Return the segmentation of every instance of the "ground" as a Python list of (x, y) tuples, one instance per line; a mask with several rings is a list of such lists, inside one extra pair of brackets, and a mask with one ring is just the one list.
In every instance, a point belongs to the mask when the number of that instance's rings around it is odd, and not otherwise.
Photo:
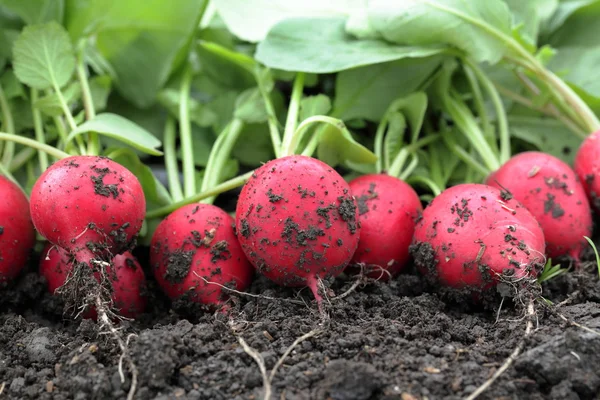
[[(242, 348), (234, 332), (263, 355), (268, 372), (294, 340), (315, 328), (321, 329), (321, 333), (302, 342), (288, 356), (273, 379), (273, 399), (299, 400), (304, 399), (358, 400), (375, 399), (458, 399), (466, 397), (495, 372), (522, 339), (526, 323), (522, 307), (505, 301), (499, 315), (493, 310), (447, 300), (410, 268), (390, 283), (377, 283), (359, 288), (346, 297), (327, 305), (330, 321), (324, 325), (308, 291), (279, 288), (262, 277), (255, 280), (251, 292), (277, 299), (243, 297), (231, 310), (232, 321), (224, 313), (171, 311), (167, 300), (156, 294), (148, 314), (138, 321), (121, 323), (124, 337), (130, 335), (130, 351), (139, 371), (136, 399), (263, 399), (263, 381), (257, 364)], [(98, 333), (97, 325), (90, 320), (72, 321), (62, 315), (60, 302), (46, 293), (43, 281), (31, 267), (12, 287), (0, 289), (0, 389), (5, 399), (125, 399), (131, 382), (125, 365), (125, 383), (119, 375), (120, 352), (110, 336)], [(555, 304), (550, 308), (536, 302), (535, 330), (525, 344), (524, 353), (480, 398), (489, 399), (597, 399), (600, 392), (600, 336), (565, 322), (559, 315), (593, 329), (600, 329), (600, 285), (594, 265), (581, 271), (561, 276), (544, 286), (543, 296)], [(335, 292), (341, 293), (354, 283), (353, 277), (342, 277), (331, 286)]]

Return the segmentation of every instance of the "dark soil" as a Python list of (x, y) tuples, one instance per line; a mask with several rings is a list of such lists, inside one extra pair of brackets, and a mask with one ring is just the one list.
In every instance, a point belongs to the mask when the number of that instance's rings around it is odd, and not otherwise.
[[(322, 327), (326, 332), (300, 343), (284, 362), (273, 380), (273, 399), (324, 399), (341, 400), (392, 399), (458, 399), (467, 396), (494, 373), (521, 340), (525, 329), (523, 307), (505, 302), (496, 322), (496, 311), (446, 300), (429, 287), (417, 273), (410, 270), (388, 284), (378, 283), (359, 288), (348, 296), (327, 306), (331, 321), (323, 326), (309, 291), (280, 288), (262, 278), (255, 279), (251, 292), (284, 299), (305, 300), (306, 304), (242, 297), (232, 309), (233, 321), (221, 313), (176, 314), (150, 281), (153, 297), (150, 312), (138, 321), (122, 323), (122, 334), (135, 333), (130, 342), (131, 355), (139, 370), (139, 382), (136, 399), (263, 399), (262, 378), (255, 361), (245, 353), (234, 334), (234, 330), (262, 355), (269, 371), (293, 340), (315, 328)], [(118, 370), (120, 352), (110, 336), (98, 333), (98, 326), (90, 320), (74, 321), (62, 316), (61, 302), (47, 294), (42, 280), (32, 267), (11, 287), (0, 290), (0, 397), (10, 399), (125, 399), (130, 385), (129, 373), (122, 384)], [(597, 399), (600, 392), (600, 336), (567, 324), (555, 313), (537, 303), (536, 329), (526, 344), (524, 352), (510, 369), (482, 395), (481, 399)], [(544, 286), (543, 296), (556, 304), (569, 300), (555, 309), (566, 317), (591, 328), (600, 329), (600, 283), (592, 267), (580, 272), (561, 276)], [(336, 280), (331, 289), (340, 294), (354, 282), (350, 276)]]

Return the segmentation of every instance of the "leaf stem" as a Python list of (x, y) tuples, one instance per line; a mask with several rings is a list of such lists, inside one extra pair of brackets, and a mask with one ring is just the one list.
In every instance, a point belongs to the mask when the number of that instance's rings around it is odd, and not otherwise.
[[(12, 134), (16, 134), (15, 129), (13, 117), (4, 90), (0, 84), (0, 107), (5, 128), (8, 133)], [(14, 142), (10, 142), (5, 144), (3, 151), (2, 164), (7, 167), (10, 163), (14, 154), (14, 148), (15, 150)]]
[[(301, 141), (303, 137), (308, 130), (312, 124), (320, 122), (326, 124), (333, 126), (339, 129), (345, 129), (342, 121), (338, 119), (321, 115), (313, 116), (306, 119), (300, 124), (293, 135), (292, 140), (290, 144), (290, 148), (296, 149)], [(318, 136), (320, 136), (316, 134), (310, 139), (316, 141), (315, 146), (318, 142)], [(312, 144), (309, 141), (309, 145), (307, 148)]]
[(69, 154), (49, 145), (38, 142), (37, 140), (13, 134), (2, 132), (0, 132), (0, 140), (5, 141), (17, 143), (42, 151), (58, 159), (62, 159), (71, 156)]
[[(79, 46), (80, 48), (78, 53), (76, 70), (78, 79), (80, 83), (82, 91), (82, 99), (86, 120), (92, 120), (96, 115), (86, 70), (84, 59), (84, 52), (86, 41), (82, 40)], [(93, 155), (99, 154), (100, 148), (100, 144), (98, 134), (91, 131), (88, 135), (88, 146), (87, 153)]]
[(224, 182), (204, 192), (199, 193), (178, 202), (149, 211), (146, 215), (148, 219), (161, 217), (170, 213), (181, 207), (189, 204), (198, 202), (206, 198), (218, 195), (222, 193), (236, 188), (245, 184), (248, 179), (254, 174), (254, 170)]
[(164, 155), (165, 165), (169, 187), (169, 191), (173, 200), (177, 202), (182, 200), (184, 197), (181, 184), (179, 177), (179, 169), (177, 164), (176, 145), (176, 135), (175, 122), (172, 116), (168, 116), (165, 124), (164, 133)]
[(257, 67), (254, 74), (260, 92), (264, 102), (268, 117), (267, 121), (275, 156), (279, 158), (282, 152), (281, 137), (278, 125), (279, 125), (276, 113), (270, 97), (270, 90), (267, 90), (266, 84), (262, 76), (263, 70)]
[(414, 183), (421, 183), (425, 185), (431, 190), (432, 194), (436, 197), (441, 193), (443, 189), (431, 179), (423, 176), (418, 175), (414, 175), (408, 178), (407, 179), (407, 183), (414, 185)]
[(189, 99), (191, 91), (192, 72), (190, 67), (187, 67), (183, 76), (180, 89), (179, 125), (181, 150), (182, 151), (183, 187), (184, 193), (186, 197), (193, 196), (196, 192), (196, 186), (195, 167), (193, 149), (193, 143), (191, 129), (191, 121), (189, 115)]
[[(61, 90), (55, 82), (53, 86), (55, 92), (57, 96), (62, 110), (67, 120), (68, 125), (71, 130), (76, 130), (77, 126), (72, 113), (63, 95)], [(75, 139), (79, 148), (80, 154), (85, 155), (87, 151), (83, 142), (83, 140), (79, 135)]]
[[(230, 156), (231, 152), (243, 129), (244, 125), (243, 121), (238, 118), (234, 118), (231, 122), (219, 136), (213, 146), (210, 153), (201, 187), (201, 192), (204, 192), (217, 185), (221, 179), (225, 165)], [(214, 202), (215, 196), (204, 198), (203, 203), (210, 204)]]
[(385, 169), (385, 171), (389, 171), (390, 165), (390, 160), (386, 157), (384, 158), (383, 146), (384, 138), (389, 122), (388, 113), (387, 111), (384, 115), (377, 128), (374, 141), (374, 153), (377, 157), (376, 165), (376, 173), (382, 173)]
[[(38, 142), (45, 144), (45, 137), (42, 118), (41, 112), (35, 105), (39, 97), (39, 93), (37, 89), (31, 88), (31, 106), (34, 125), (35, 137)], [(47, 153), (43, 152), (38, 152), (39, 163), (41, 172), (45, 171), (48, 167), (49, 163)]]
[(291, 147), (293, 137), (297, 127), (299, 110), (304, 87), (304, 73), (298, 72), (295, 78), (288, 110), (285, 128), (283, 137), (282, 146), (283, 155), (290, 155), (294, 154), (296, 149)]
[(43, 154), (47, 156), (46, 152), (39, 152), (34, 149), (30, 147), (26, 147), (16, 153), (12, 160), (10, 165), (7, 167), (10, 172), (13, 172), (21, 168), (36, 154)]

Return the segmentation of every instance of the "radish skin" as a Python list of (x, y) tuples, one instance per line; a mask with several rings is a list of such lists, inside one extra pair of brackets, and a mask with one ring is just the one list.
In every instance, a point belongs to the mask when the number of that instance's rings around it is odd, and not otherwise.
[(173, 300), (186, 296), (189, 301), (207, 305), (212, 308), (223, 305), (231, 293), (219, 285), (224, 285), (239, 292), (249, 288), (254, 270), (244, 254), (234, 232), (234, 219), (223, 210), (213, 205), (205, 204), (191, 204), (180, 208), (169, 215), (159, 224), (152, 238), (150, 260), (154, 275), (161, 289)]
[(29, 208), (29, 203), (25, 195), (20, 188), (4, 176), (0, 176), (0, 284), (5, 283), (15, 278), (22, 270), (25, 266), (35, 243), (35, 231), (31, 220)]
[(349, 186), (335, 170), (323, 162), (310, 157), (294, 155), (273, 160), (258, 168), (241, 191), (236, 211), (236, 225), (238, 238), (247, 257), (259, 272), (280, 285), (294, 287), (309, 286), (320, 308), (322, 297), (320, 293), (321, 279), (338, 276), (349, 263), (358, 245), (360, 233), (356, 203), (350, 192)]
[(579, 263), (581, 251), (587, 245), (584, 236), (590, 237), (592, 233), (592, 219), (590, 206), (584, 189), (574, 171), (560, 159), (545, 153), (532, 151), (518, 154), (513, 157), (487, 178), (486, 183), (492, 186), (509, 191), (514, 197), (530, 211), (539, 222), (544, 232), (547, 255), (552, 258), (568, 256)]
[(417, 223), (411, 249), (417, 267), (427, 275), (437, 280), (441, 285), (459, 289), (465, 288), (474, 292), (484, 291), (494, 286), (503, 274), (508, 274), (514, 279), (536, 276), (545, 263), (545, 241), (542, 229), (532, 214), (521, 204), (496, 188), (480, 184), (461, 184), (445, 190), (424, 209), (422, 219)]
[(359, 244), (350, 265), (361, 264), (368, 270), (373, 270), (366, 275), (375, 279), (386, 280), (397, 275), (406, 265), (410, 258), (409, 249), (414, 232), (415, 222), (420, 216), (423, 210), (420, 199), (412, 187), (400, 179), (384, 174), (367, 174), (354, 179), (349, 184), (352, 193), (357, 200), (361, 228)]
[(597, 131), (586, 138), (581, 145), (576, 155), (574, 162), (574, 169), (581, 182), (588, 199), (597, 214), (600, 214), (600, 131)]

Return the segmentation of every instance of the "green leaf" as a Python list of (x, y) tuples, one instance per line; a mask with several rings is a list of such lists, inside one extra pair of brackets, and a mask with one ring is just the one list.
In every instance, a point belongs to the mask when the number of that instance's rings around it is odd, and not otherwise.
[(240, 164), (251, 167), (257, 167), (266, 162), (274, 158), (273, 148), (269, 134), (268, 126), (264, 123), (258, 124), (254, 124), (246, 123), (232, 151), (232, 155)]
[(296, 17), (313, 17), (317, 18), (332, 17), (345, 17), (364, 8), (364, 0), (305, 0), (301, 1), (281, 0), (214, 0), (215, 4), (219, 14), (232, 32), (241, 39), (252, 42), (257, 42), (263, 40), (271, 28), (279, 22), (286, 19)]
[(518, 138), (534, 146), (539, 150), (552, 155), (561, 159), (571, 165), (581, 143), (581, 139), (575, 135), (573, 135), (571, 131), (556, 120), (544, 119), (533, 117), (519, 117), (511, 116), (509, 119), (509, 124), (511, 136)]
[(559, 49), (548, 65), (550, 69), (561, 75), (562, 79), (574, 85), (596, 98), (600, 98), (600, 81), (596, 72), (600, 63), (600, 45), (593, 47), (568, 47)]
[(62, 23), (64, 11), (64, 0), (0, 0), (0, 5), (5, 7), (16, 14), (23, 19), (26, 24), (31, 25), (45, 22), (54, 21)]
[(530, 0), (526, 1), (516, 0), (502, 0), (508, 4), (513, 16), (513, 30), (517, 31), (528, 44), (536, 45), (537, 43), (541, 25), (550, 18), (558, 6), (558, 0)]
[(166, 3), (162, 0), (71, 0), (69, 4), (66, 25), (71, 36), (75, 39), (94, 34), (98, 51), (111, 65), (116, 77), (115, 84), (122, 95), (139, 107), (148, 107), (154, 100), (156, 95), (168, 79), (179, 52), (187, 46), (198, 25), (201, 11), (205, 0), (176, 0)]
[(269, 32), (265, 40), (258, 44), (256, 55), (257, 60), (270, 67), (290, 71), (296, 71), (316, 73), (331, 73), (362, 66), (407, 58), (421, 58), (441, 53), (444, 49), (440, 47), (405, 47), (397, 46), (378, 40), (360, 40), (350, 37), (345, 31), (345, 19), (341, 18), (316, 19), (304, 18), (295, 18), (280, 22)]
[[(191, 121), (201, 127), (208, 127), (212, 125), (216, 122), (217, 117), (211, 109), (205, 105), (190, 97), (189, 102), (189, 113)], [(180, 95), (178, 90), (170, 89), (163, 89), (158, 95), (157, 99), (159, 103), (169, 110), (169, 111), (175, 118), (179, 118)]]
[(250, 123), (258, 123), (267, 121), (268, 115), (265, 105), (258, 88), (252, 88), (254, 89), (249, 89), (241, 93), (236, 100), (235, 107), (234, 117)]
[(104, 110), (106, 108), (108, 97), (111, 91), (112, 85), (112, 80), (110, 76), (106, 75), (98, 75), (100, 76), (95, 76), (89, 80), (90, 91), (94, 107), (96, 112)]
[(419, 46), (436, 45), (442, 43), (453, 46), (464, 51), (474, 59), (480, 62), (487, 61), (493, 64), (502, 58), (506, 49), (505, 39), (511, 36), (511, 17), (507, 4), (499, 0), (425, 0), (421, 1), (413, 0), (396, 1), (392, 0), (371, 0), (368, 4), (368, 13), (371, 25), (375, 29), (388, 41), (399, 44)]
[(416, 142), (422, 127), (428, 103), (427, 96), (424, 92), (416, 92), (406, 97), (395, 100), (390, 107), (388, 112), (390, 112), (389, 123), (386, 135), (384, 139), (384, 149), (387, 160), (393, 160), (400, 150), (403, 144), (403, 141), (407, 120), (411, 131), (410, 143)]
[(567, 19), (579, 10), (593, 4), (597, 4), (599, 0), (560, 0), (557, 9), (550, 19), (542, 26), (542, 29), (545, 34), (550, 34), (554, 32), (564, 24)]
[(341, 120), (337, 125), (327, 124), (322, 131), (319, 140), (319, 145), (317, 151), (318, 158), (329, 165), (334, 167), (345, 161), (350, 161), (355, 163), (364, 164), (373, 163), (377, 161), (376, 155), (356, 141)]
[[(192, 142), (194, 158), (194, 165), (201, 167), (206, 167), (210, 152), (214, 142), (214, 136), (212, 132), (209, 128), (205, 128), (194, 125), (192, 125), (192, 135), (193, 139)], [(182, 152), (180, 147), (177, 153), (178, 160), (182, 160)]]
[(0, 76), (0, 84), (2, 88), (7, 99), (11, 99), (17, 97), (26, 98), (27, 96), (24, 87), (14, 74), (13, 70), (9, 69)]
[(68, 82), (75, 69), (75, 59), (71, 42), (69, 36), (62, 26), (55, 22), (50, 22), (44, 24), (25, 27), (14, 44), (13, 53), (13, 67), (19, 80), (31, 87), (42, 90), (54, 86), (62, 87)]
[[(59, 116), (63, 114), (59, 98), (56, 93), (51, 93), (36, 101), (34, 105), (38, 109), (43, 113), (49, 116)], [(79, 99), (81, 94), (81, 87), (78, 82), (74, 82), (69, 85), (62, 92), (65, 101), (69, 104)]]
[(302, 121), (312, 116), (319, 115), (327, 115), (332, 108), (331, 101), (329, 97), (323, 94), (317, 94), (319, 95), (305, 97), (301, 100), (300, 104), (299, 121)]
[(554, 47), (586, 47), (598, 45), (598, 37), (595, 27), (600, 16), (600, 1), (596, 0), (594, 1), (569, 1), (565, 3), (561, 3), (559, 9), (560, 10), (567, 5), (571, 6), (572, 13), (563, 22), (550, 37), (549, 42)]
[(132, 147), (151, 155), (162, 155), (162, 152), (155, 149), (161, 146), (161, 141), (154, 136), (149, 132), (133, 122), (119, 115), (108, 113), (99, 114), (93, 119), (82, 124), (69, 134), (67, 141), (69, 142), (75, 138), (75, 136), (90, 132), (93, 132), (111, 137), (131, 146)]
[(341, 72), (337, 75), (333, 115), (344, 120), (363, 118), (373, 121), (379, 121), (391, 103), (397, 98), (406, 96), (417, 90), (421, 90), (439, 67), (443, 57), (432, 57), (427, 59), (409, 60), (403, 60), (364, 67)]
[(0, 73), (1, 73), (11, 55), (10, 52), (11, 45), (9, 41), (4, 32), (4, 30), (0, 29)]

